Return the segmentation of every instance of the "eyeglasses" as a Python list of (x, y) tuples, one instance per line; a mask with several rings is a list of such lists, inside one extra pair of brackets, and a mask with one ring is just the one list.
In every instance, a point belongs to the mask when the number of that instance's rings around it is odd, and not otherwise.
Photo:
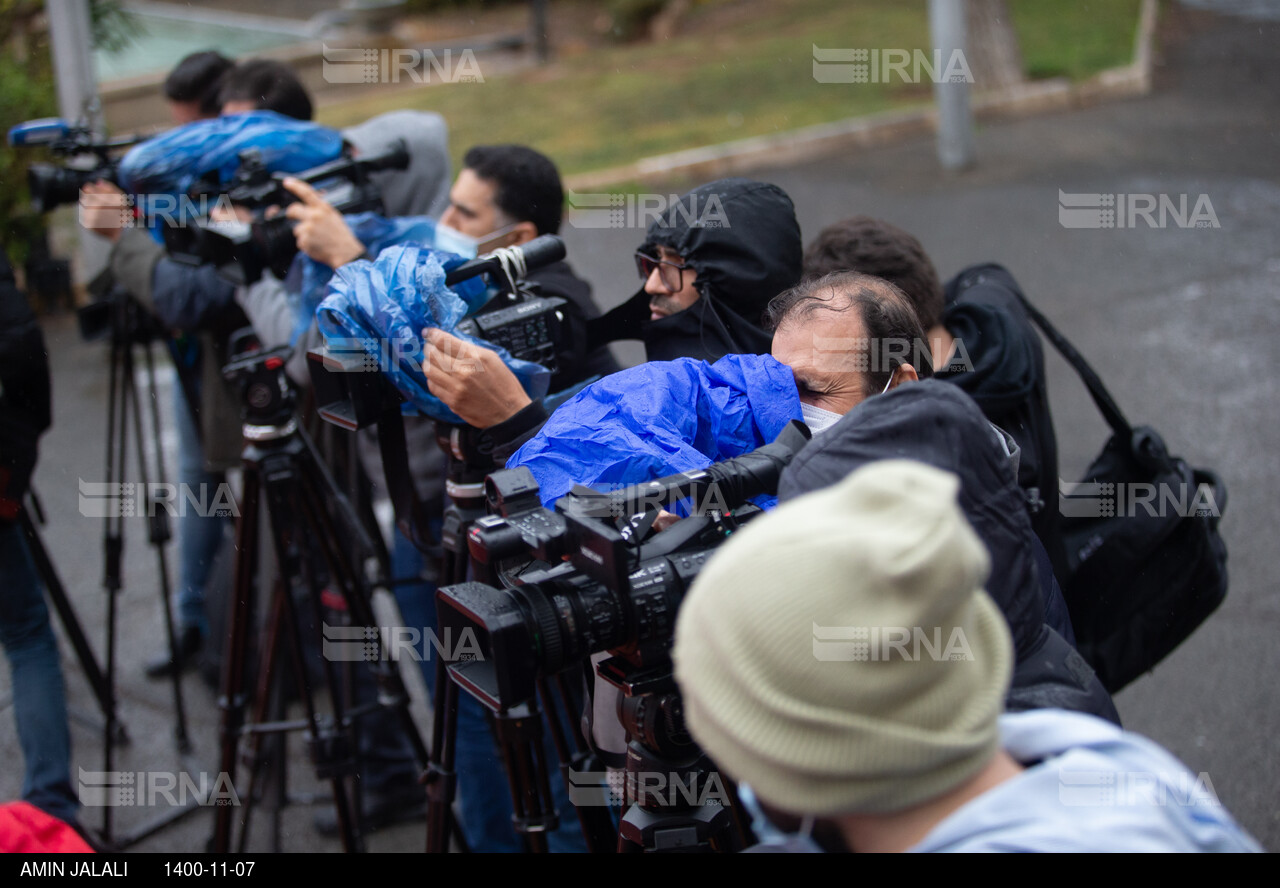
[(675, 293), (683, 289), (683, 271), (692, 267), (687, 264), (680, 264), (649, 255), (638, 250), (635, 254), (637, 269), (642, 281), (648, 281), (654, 270), (658, 270), (664, 288), (670, 293)]

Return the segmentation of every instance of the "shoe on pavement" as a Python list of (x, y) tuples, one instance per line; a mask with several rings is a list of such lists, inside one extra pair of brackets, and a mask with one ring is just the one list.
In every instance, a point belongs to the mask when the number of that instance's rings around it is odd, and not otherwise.
[[(203, 636), (200, 630), (194, 627), (189, 627), (182, 631), (178, 641), (179, 651), (181, 656), (182, 670), (186, 670), (195, 667), (198, 662), (198, 656), (203, 645)], [(148, 678), (165, 678), (173, 675), (174, 663), (170, 651), (166, 651), (147, 662), (145, 666), (145, 672)]]

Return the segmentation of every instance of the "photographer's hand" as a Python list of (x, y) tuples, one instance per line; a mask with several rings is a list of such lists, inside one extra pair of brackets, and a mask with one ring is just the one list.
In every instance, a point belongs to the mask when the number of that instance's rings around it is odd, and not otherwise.
[(429, 390), (468, 424), (477, 428), (488, 428), (509, 419), (532, 402), (515, 375), (503, 362), (496, 352), (472, 344), (437, 329), (426, 329), (424, 333), (424, 370)]
[(85, 184), (81, 190), (79, 200), (79, 213), (81, 225), (86, 229), (114, 243), (120, 239), (123, 230), (132, 224), (132, 209), (128, 203), (127, 197), (122, 190), (110, 182), (100, 180)]
[(365, 247), (353, 234), (340, 213), (323, 199), (318, 191), (302, 180), (290, 177), (284, 180), (283, 186), (299, 198), (299, 202), (290, 204), (284, 212), (287, 217), (296, 221), (294, 232), (299, 249), (315, 260), (335, 269), (359, 258), (365, 254)]

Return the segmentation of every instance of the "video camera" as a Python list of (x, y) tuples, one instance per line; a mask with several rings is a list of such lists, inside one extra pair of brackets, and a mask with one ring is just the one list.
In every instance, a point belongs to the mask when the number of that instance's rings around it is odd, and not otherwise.
[[(500, 292), (475, 314), (463, 320), (456, 329), (506, 348), (514, 357), (538, 363), (554, 373), (558, 370), (556, 355), (563, 346), (563, 298), (542, 296), (521, 280), (528, 271), (554, 263), (565, 257), (564, 241), (553, 235), (542, 235), (521, 246), (500, 249), (456, 266), (445, 274), (447, 287), (486, 274)], [(385, 375), (366, 373), (369, 355), (338, 351), (330, 347), (309, 352), (309, 369), (321, 417), (349, 430), (373, 426), (388, 408), (397, 409), (403, 399)]]
[(80, 189), (91, 181), (104, 180), (117, 184), (117, 152), (143, 141), (146, 137), (135, 135), (106, 140), (100, 139), (86, 125), (73, 125), (60, 118), (44, 118), (15, 125), (8, 132), (9, 145), (16, 147), (46, 147), (56, 156), (69, 158), (67, 164), (33, 163), (28, 167), (27, 182), (33, 208), (37, 213), (49, 212), (58, 206), (78, 202)]
[[(625, 690), (628, 697), (674, 691), (669, 654), (678, 608), (689, 586), (720, 543), (762, 510), (749, 502), (753, 496), (775, 493), (781, 472), (809, 439), (808, 429), (793, 420), (773, 442), (750, 453), (707, 467), (608, 493), (579, 486), (556, 502), (554, 510), (541, 507), (534, 475), (525, 467), (491, 473), (484, 482), (490, 515), (476, 521), (467, 535), (473, 568), (481, 580), (444, 587), (436, 594), (441, 627), (455, 637), (467, 629), (476, 634), (482, 657), (449, 665), (450, 672), (461, 686), (492, 709), (503, 712), (535, 697), (539, 680), (585, 662), (593, 654), (608, 651), (616, 656), (598, 665), (600, 677)], [(692, 500), (692, 514), (661, 533), (648, 535), (661, 508), (682, 500)], [(501, 564), (518, 559), (519, 576), (505, 573)], [(628, 730), (643, 737), (654, 725), (628, 725)], [(529, 559), (544, 566), (529, 571)]]
[[(294, 222), (281, 213), (268, 219), (267, 208), (274, 206), (282, 209), (298, 199), (282, 185), (289, 174), (268, 171), (257, 148), (240, 153), (241, 165), (230, 183), (224, 187), (208, 178), (197, 181), (189, 191), (188, 198), (201, 203), (229, 204), (248, 208), (251, 220), (214, 221), (206, 216), (186, 225), (167, 225), (162, 231), (167, 251), (174, 260), (192, 265), (213, 264), (224, 278), (241, 287), (257, 281), (266, 269), (283, 279), (298, 250), (293, 230)], [(410, 158), (402, 142), (381, 155), (364, 158), (345, 156), (292, 176), (320, 189), (325, 200), (343, 214), (383, 211), (380, 189), (368, 179), (376, 171), (407, 168)]]

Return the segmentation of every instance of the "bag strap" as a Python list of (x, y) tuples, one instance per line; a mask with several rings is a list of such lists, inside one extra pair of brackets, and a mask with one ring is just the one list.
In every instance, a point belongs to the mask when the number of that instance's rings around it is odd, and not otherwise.
[(377, 421), (378, 438), (388, 495), (392, 502), (397, 528), (419, 551), (426, 552), (433, 542), (427, 511), (418, 493), (409, 464), (404, 422), (400, 408), (398, 404), (387, 408)]
[(1079, 352), (1065, 337), (1018, 289), (1014, 287), (1013, 291), (1031, 319), (1041, 330), (1050, 342), (1077, 373), (1106, 421), (1116, 435), (1126, 442), (1133, 441), (1133, 428), (1116, 403), (1098, 375)]

